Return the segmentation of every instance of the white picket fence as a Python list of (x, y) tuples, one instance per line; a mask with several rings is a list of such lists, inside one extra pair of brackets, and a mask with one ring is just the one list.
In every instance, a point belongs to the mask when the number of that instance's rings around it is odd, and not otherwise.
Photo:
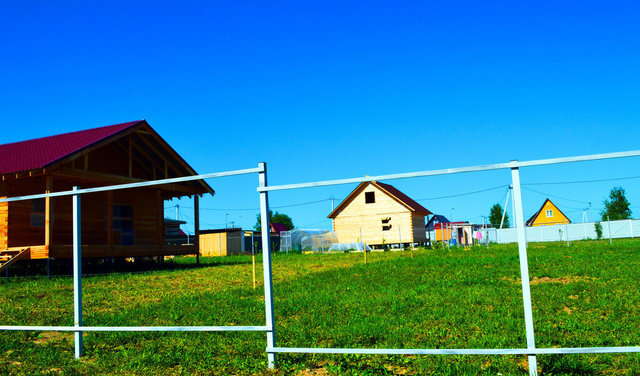
[[(564, 225), (552, 225), (546, 226), (526, 227), (526, 236), (527, 242), (539, 242), (570, 241), (590, 239), (596, 239), (595, 222), (586, 222), (584, 223), (575, 223)], [(606, 221), (600, 222), (602, 226), (602, 239), (617, 238), (632, 238), (640, 235), (640, 220), (636, 219), (625, 219), (627, 220)], [(491, 229), (481, 230), (483, 243), (488, 236), (489, 242), (502, 243), (513, 243), (517, 242), (516, 228), (501, 229), (489, 228)]]

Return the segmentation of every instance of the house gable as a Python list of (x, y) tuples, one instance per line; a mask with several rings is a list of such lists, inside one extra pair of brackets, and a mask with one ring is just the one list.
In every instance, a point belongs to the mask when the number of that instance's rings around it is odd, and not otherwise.
[(567, 224), (572, 222), (564, 214), (559, 208), (548, 199), (546, 199), (539, 210), (526, 222), (526, 226), (539, 226), (544, 225)]

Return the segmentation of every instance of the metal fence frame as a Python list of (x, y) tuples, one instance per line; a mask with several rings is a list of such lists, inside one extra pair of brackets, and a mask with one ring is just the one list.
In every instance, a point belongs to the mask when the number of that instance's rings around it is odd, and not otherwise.
[[(135, 183), (84, 189), (74, 187), (73, 191), (68, 191), (0, 199), (0, 202), (18, 201), (49, 197), (73, 196), (74, 249), (73, 253), (74, 271), (74, 326), (0, 326), (1, 330), (71, 331), (75, 333), (75, 355), (78, 359), (82, 354), (82, 332), (103, 331), (210, 331), (264, 331), (267, 335), (267, 344), (268, 368), (276, 367), (276, 353), (296, 353), (410, 355), (527, 355), (529, 362), (529, 375), (537, 375), (537, 354), (630, 353), (640, 352), (640, 346), (620, 347), (550, 348), (536, 348), (535, 343), (526, 242), (526, 236), (522, 205), (520, 177), (520, 168), (526, 167), (640, 156), (640, 150), (633, 151), (527, 161), (513, 161), (506, 163), (396, 174), (281, 185), (268, 186), (266, 163), (260, 163), (257, 168)], [(276, 347), (273, 305), (273, 288), (272, 279), (268, 192), (274, 191), (356, 183), (378, 180), (388, 180), (486, 171), (510, 168), (512, 178), (522, 289), (527, 348), (497, 349), (392, 349)], [(266, 321), (264, 326), (189, 326), (155, 327), (82, 327), (80, 208), (80, 195), (90, 193), (121, 189), (125, 189), (246, 174), (259, 173), (259, 182), (257, 190), (259, 194), (263, 251), (263, 261)]]
[(521, 276), (527, 349), (519, 349), (375, 349), (353, 348), (312, 348), (282, 347), (268, 346), (266, 350), (269, 354), (284, 353), (366, 354), (389, 355), (399, 354), (404, 355), (528, 355), (529, 372), (530, 376), (537, 375), (537, 354), (612, 353), (625, 353), (640, 352), (640, 346), (620, 347), (558, 348), (536, 348), (531, 300), (529, 271), (528, 264), (525, 225), (523, 213), (520, 178), (520, 168), (538, 166), (640, 156), (640, 150), (635, 151), (620, 152), (570, 157), (527, 161), (521, 162), (515, 160), (505, 163), (406, 173), (302, 183), (271, 186), (261, 186), (258, 190), (261, 194), (273, 191), (358, 183), (377, 180), (388, 180), (476, 172), (503, 169), (510, 169), (511, 173), (513, 189), (513, 201), (515, 205), (515, 215)]
[[(8, 202), (28, 200), (50, 197), (72, 196), (73, 238), (73, 283), (74, 305), (74, 326), (0, 326), (0, 331), (51, 331), (74, 332), (74, 346), (75, 358), (79, 359), (83, 354), (82, 332), (159, 332), (163, 331), (174, 332), (219, 332), (223, 331), (234, 332), (263, 331), (267, 333), (267, 344), (271, 346), (275, 345), (273, 322), (271, 257), (268, 226), (268, 218), (263, 217), (262, 228), (263, 244), (267, 244), (263, 252), (265, 297), (266, 324), (262, 326), (100, 326), (83, 326), (82, 317), (81, 232), (81, 194), (145, 187), (174, 183), (257, 173), (259, 177), (259, 186), (266, 185), (266, 163), (259, 163), (257, 168), (230, 171), (182, 177), (92, 188), (80, 189), (76, 187), (69, 191), (14, 197), (0, 199), (0, 202)], [(260, 194), (261, 207), (268, 205), (266, 194)], [(270, 367), (275, 366), (275, 355), (269, 354)]]

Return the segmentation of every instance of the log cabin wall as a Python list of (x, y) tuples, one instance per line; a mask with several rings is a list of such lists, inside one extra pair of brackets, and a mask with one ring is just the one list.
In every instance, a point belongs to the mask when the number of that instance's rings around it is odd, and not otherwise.
[[(8, 202), (4, 202), (0, 204), (0, 251), (8, 248)], [(6, 198), (6, 196), (0, 196), (0, 198)]]
[[(367, 185), (363, 190), (354, 195), (344, 208), (334, 219), (334, 226), (339, 242), (347, 243), (360, 241), (360, 231), (362, 231), (362, 239), (368, 244), (398, 243), (401, 239), (404, 243), (414, 242), (412, 235), (412, 213), (404, 206), (374, 185)], [(373, 202), (367, 203), (366, 196), (373, 194)]]
[[(8, 203), (8, 216), (7, 247), (15, 247), (41, 245), (45, 243), (44, 238), (45, 234), (44, 211), (44, 199), (35, 200), (17, 201)], [(45, 189), (45, 178), (42, 176), (19, 179), (8, 183), (8, 197), (16, 196), (38, 194), (44, 193)]]

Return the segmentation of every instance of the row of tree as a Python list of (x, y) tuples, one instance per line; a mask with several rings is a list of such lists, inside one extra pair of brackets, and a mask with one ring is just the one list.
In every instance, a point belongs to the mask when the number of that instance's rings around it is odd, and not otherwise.
[[(609, 194), (609, 198), (603, 201), (604, 208), (600, 213), (603, 221), (610, 220), (630, 219), (632, 212), (630, 208), (630, 204), (626, 197), (624, 188), (620, 187), (613, 187)], [(503, 212), (502, 206), (498, 203), (497, 203), (490, 208), (489, 221), (492, 227), (499, 228), (502, 220)], [(504, 221), (502, 224), (503, 228), (509, 227), (509, 216), (504, 212)]]

